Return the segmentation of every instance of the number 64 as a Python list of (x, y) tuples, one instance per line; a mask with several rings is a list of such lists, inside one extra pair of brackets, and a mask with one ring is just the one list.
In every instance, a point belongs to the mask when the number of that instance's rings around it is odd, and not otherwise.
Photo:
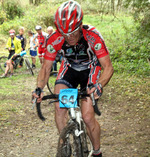
[(61, 98), (61, 102), (64, 104), (70, 103), (74, 104), (75, 100), (74, 99), (74, 95), (69, 96), (69, 100), (67, 95), (63, 95)]

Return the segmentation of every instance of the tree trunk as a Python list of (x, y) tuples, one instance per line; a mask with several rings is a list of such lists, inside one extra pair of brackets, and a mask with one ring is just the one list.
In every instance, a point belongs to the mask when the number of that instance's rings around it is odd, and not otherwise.
[(111, 13), (114, 14), (115, 10), (115, 0), (111, 0)]
[(123, 0), (118, 0), (117, 5), (117, 10), (119, 11), (121, 9), (122, 1)]
[(4, 0), (0, 0), (2, 8), (4, 8)]
[(35, 0), (35, 5), (39, 5), (41, 2), (41, 0)]
[(33, 4), (33, 0), (29, 0), (29, 4)]

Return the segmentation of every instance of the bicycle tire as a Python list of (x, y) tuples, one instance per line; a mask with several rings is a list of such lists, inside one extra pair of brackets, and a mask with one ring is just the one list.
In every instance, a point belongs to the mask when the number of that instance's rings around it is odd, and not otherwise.
[(34, 75), (34, 73), (31, 67), (31, 65), (28, 59), (24, 59), (26, 65), (28, 70), (29, 70), (30, 74), (33, 75)]
[(81, 121), (81, 130), (83, 130), (83, 133), (80, 135), (81, 139), (81, 144), (82, 146), (81, 149), (82, 147), (83, 157), (88, 157), (90, 155), (91, 157), (91, 151), (93, 151), (93, 145), (92, 147), (91, 142), (86, 132), (83, 121)]
[[(57, 153), (56, 157), (72, 157), (73, 154), (73, 157), (83, 157), (83, 155), (81, 145), (81, 141), (80, 136), (76, 136), (75, 134), (75, 130), (79, 128), (78, 127), (76, 123), (75, 122), (69, 123), (68, 124), (63, 130), (60, 135), (58, 143)], [(74, 137), (73, 138), (73, 145), (71, 145), (70, 140), (71, 140), (70, 136)]]
[(0, 68), (4, 73), (5, 71), (5, 64), (8, 59), (6, 56), (2, 56), (1, 58), (0, 56)]

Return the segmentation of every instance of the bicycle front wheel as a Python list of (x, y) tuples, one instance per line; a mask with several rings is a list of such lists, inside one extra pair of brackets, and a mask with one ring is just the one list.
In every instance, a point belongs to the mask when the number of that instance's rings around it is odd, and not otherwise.
[(73, 122), (73, 123), (68, 124), (63, 130), (60, 135), (59, 139), (58, 144), (57, 154), (56, 157), (83, 157), (82, 153), (81, 142), (80, 136), (76, 136), (75, 134), (75, 130), (79, 129), (78, 128), (77, 124)]
[(34, 75), (34, 73), (31, 67), (31, 65), (28, 59), (26, 59), (24, 60), (28, 70), (29, 70), (31, 75)]
[(81, 130), (83, 130), (83, 133), (80, 135), (82, 148), (83, 156), (84, 157), (89, 157), (90, 156), (91, 157), (93, 152), (93, 147), (90, 139), (88, 135), (87, 134), (83, 121), (81, 121)]

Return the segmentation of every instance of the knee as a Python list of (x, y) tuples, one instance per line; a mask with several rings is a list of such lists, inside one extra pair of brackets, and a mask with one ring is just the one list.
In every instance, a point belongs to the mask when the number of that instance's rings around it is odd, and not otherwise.
[(11, 62), (9, 61), (7, 61), (7, 65), (10, 66), (11, 64)]
[(9, 64), (9, 60), (7, 60), (6, 62), (7, 66)]
[(60, 108), (58, 103), (56, 103), (55, 106), (55, 113), (56, 117), (64, 117), (65, 113), (65, 109), (62, 109)]
[(82, 117), (84, 121), (84, 123), (87, 125), (91, 125), (89, 124), (94, 123), (95, 117), (91, 114), (83, 114)]

